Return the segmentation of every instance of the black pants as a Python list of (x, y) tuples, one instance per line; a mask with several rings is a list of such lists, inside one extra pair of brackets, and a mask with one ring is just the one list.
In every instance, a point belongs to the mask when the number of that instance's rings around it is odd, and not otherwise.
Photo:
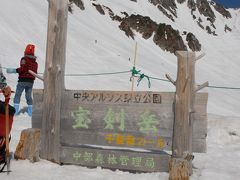
[[(5, 103), (2, 101), (0, 101), (0, 114), (4, 114), (5, 116)], [(13, 106), (9, 105), (9, 115), (11, 116), (12, 115), (13, 116), (15, 112), (15, 108)]]

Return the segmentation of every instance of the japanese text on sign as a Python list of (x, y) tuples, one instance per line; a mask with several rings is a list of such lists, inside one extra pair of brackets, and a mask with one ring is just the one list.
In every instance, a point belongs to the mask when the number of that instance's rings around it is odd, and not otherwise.
[(161, 104), (161, 96), (160, 94), (142, 93), (133, 93), (135, 94), (129, 93), (117, 93), (97, 92), (87, 92), (82, 91), (84, 92), (75, 92), (73, 95), (74, 99), (76, 99), (83, 102), (100, 103), (148, 103)]
[(86, 151), (82, 152), (77, 151), (72, 154), (73, 161), (82, 161), (85, 163), (89, 163), (93, 162), (100, 166), (105, 165), (116, 165), (121, 167), (126, 166), (132, 166), (136, 168), (147, 168), (151, 169), (155, 168), (155, 163), (156, 165), (154, 158), (145, 158), (138, 156), (140, 157), (131, 157), (127, 155), (111, 154), (110, 152), (109, 154), (95, 153)]
[(161, 149), (165, 147), (166, 145), (164, 139), (160, 138), (153, 138), (139, 137), (131, 135), (127, 135), (117, 134), (116, 135), (112, 134), (106, 134), (105, 137), (105, 141), (109, 144), (119, 145), (123, 145), (139, 147), (144, 147), (146, 145), (156, 146), (156, 148), (160, 148)]
[[(125, 113), (124, 109), (118, 110), (120, 111), (115, 111), (110, 107), (105, 114), (104, 118), (103, 116), (104, 129), (109, 130), (114, 130), (116, 125), (117, 125), (118, 130), (123, 131), (125, 131)], [(147, 133), (157, 133), (158, 129), (157, 130), (157, 126), (159, 123), (156, 118), (156, 115), (151, 113), (149, 110), (145, 110), (144, 112), (140, 113), (139, 119), (136, 125), (138, 128), (140, 132)], [(74, 119), (73, 129), (83, 128), (84, 129), (89, 129), (89, 125), (90, 125), (92, 121), (90, 117), (91, 112), (90, 111), (79, 106), (79, 108), (75, 111), (71, 112), (71, 115)]]

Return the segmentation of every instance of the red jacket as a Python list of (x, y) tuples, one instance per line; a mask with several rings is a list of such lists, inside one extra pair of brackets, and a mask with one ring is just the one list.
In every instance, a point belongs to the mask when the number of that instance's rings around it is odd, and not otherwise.
[(19, 74), (19, 78), (18, 82), (33, 82), (35, 79), (35, 77), (29, 73), (28, 74), (28, 70), (31, 70), (37, 74), (38, 64), (36, 61), (36, 57), (35, 56), (27, 55), (23, 57), (20, 62), (20, 67), (16, 69), (17, 73)]
[[(1, 93), (3, 93), (5, 97), (5, 102), (2, 102), (0, 99), (0, 137), (3, 136), (1, 137), (6, 137), (6, 115), (5, 117), (6, 109), (5, 110), (7, 104), (8, 105), (10, 99), (11, 93), (11, 89), (8, 85), (7, 87), (2, 89), (1, 91), (0, 89)], [(12, 127), (13, 120), (13, 116), (15, 112), (14, 106), (13, 108), (10, 104), (8, 107), (9, 107), (9, 131), (7, 132), (10, 132)], [(0, 141), (0, 146), (1, 148), (1, 144), (5, 144), (5, 143)]]

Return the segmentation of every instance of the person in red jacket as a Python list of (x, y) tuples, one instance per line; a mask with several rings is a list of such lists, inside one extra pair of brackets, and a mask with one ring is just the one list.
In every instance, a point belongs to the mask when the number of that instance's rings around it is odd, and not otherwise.
[(30, 117), (32, 116), (32, 106), (33, 102), (32, 97), (32, 90), (35, 78), (35, 77), (28, 72), (30, 70), (36, 73), (37, 74), (38, 67), (38, 63), (36, 61), (36, 56), (34, 55), (35, 51), (35, 46), (32, 44), (28, 44), (25, 49), (24, 53), (24, 57), (22, 57), (20, 63), (20, 67), (16, 69), (12, 68), (7, 68), (7, 73), (17, 73), (19, 74), (18, 79), (18, 83), (16, 88), (16, 92), (14, 98), (14, 106), (16, 111), (15, 114), (16, 115), (18, 114), (19, 110), (21, 96), (23, 91), (25, 90), (25, 95), (28, 106), (27, 112)]
[(5, 76), (3, 75), (1, 65), (0, 63), (0, 93), (4, 95), (5, 99), (5, 101), (4, 102), (0, 100), (0, 173), (3, 172), (4, 169), (7, 164), (6, 157), (7, 153), (6, 155), (7, 148), (6, 150), (6, 127), (7, 129), (6, 122), (6, 106), (8, 105), (9, 110), (8, 119), (8, 133), (9, 131), (8, 138), (12, 127), (13, 120), (13, 116), (15, 112), (15, 109), (10, 105), (9, 104), (10, 97), (12, 92), (10, 87), (7, 85)]

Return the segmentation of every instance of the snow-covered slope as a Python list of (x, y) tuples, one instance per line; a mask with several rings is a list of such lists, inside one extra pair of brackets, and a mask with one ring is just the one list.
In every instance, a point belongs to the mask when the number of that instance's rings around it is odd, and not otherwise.
[[(125, 71), (131, 69), (133, 65), (133, 61), (135, 42), (138, 42), (137, 61), (137, 68), (150, 77), (164, 78), (167, 72), (174, 77), (176, 76), (177, 67), (176, 66), (177, 60), (176, 56), (159, 48), (150, 38), (146, 40), (142, 38), (141, 34), (135, 32), (135, 40), (127, 37), (124, 32), (119, 29), (119, 23), (113, 20), (107, 15), (101, 15), (92, 4), (94, 1), (84, 0), (85, 11), (80, 10), (77, 6), (73, 5), (73, 14), (69, 14), (68, 33), (66, 74), (82, 74)], [(186, 3), (180, 4), (177, 3), (177, 16), (174, 23), (168, 18), (152, 4), (146, 1), (141, 1), (135, 2), (127, 0), (117, 1), (96, 0), (94, 3), (110, 7), (114, 14), (121, 16), (123, 11), (129, 14), (140, 14), (144, 16), (148, 16), (154, 21), (158, 23), (166, 23), (172, 25), (173, 28), (179, 30), (180, 34), (184, 31), (191, 32), (195, 35), (202, 45), (202, 51), (196, 54), (206, 53), (206, 56), (196, 64), (196, 80), (198, 84), (208, 81), (213, 86), (217, 86), (238, 87), (240, 83), (239, 77), (240, 37), (240, 14), (239, 10), (230, 10), (232, 18), (225, 18), (213, 8), (216, 18), (215, 25), (218, 36), (214, 36), (209, 34), (198, 26), (196, 21), (192, 17), (191, 12)], [(0, 36), (1, 40), (0, 49), (0, 62), (3, 67), (17, 67), (26, 44), (31, 42), (37, 45), (37, 52), (39, 67), (39, 72), (44, 72), (45, 62), (48, 5), (47, 1), (27, 0), (17, 0), (13, 1), (1, 1), (0, 22)], [(66, 88), (71, 89), (97, 89), (120, 90), (131, 90), (131, 84), (129, 81), (130, 74), (121, 74), (117, 75), (80, 77), (66, 76)], [(238, 108), (240, 101), (239, 90), (213, 89), (208, 88), (209, 96), (208, 113), (239, 116)], [(165, 91), (174, 91), (175, 89), (171, 84), (163, 81), (152, 80), (150, 89), (148, 88), (146, 79), (134, 90)], [(8, 81), (11, 86), (15, 87), (17, 79), (17, 75), (7, 75)], [(209, 23), (204, 16), (195, 10), (195, 15), (203, 20), (203, 24)], [(226, 23), (233, 31), (224, 33), (224, 27)], [(42, 82), (37, 80), (35, 84), (35, 88), (42, 88)]]

